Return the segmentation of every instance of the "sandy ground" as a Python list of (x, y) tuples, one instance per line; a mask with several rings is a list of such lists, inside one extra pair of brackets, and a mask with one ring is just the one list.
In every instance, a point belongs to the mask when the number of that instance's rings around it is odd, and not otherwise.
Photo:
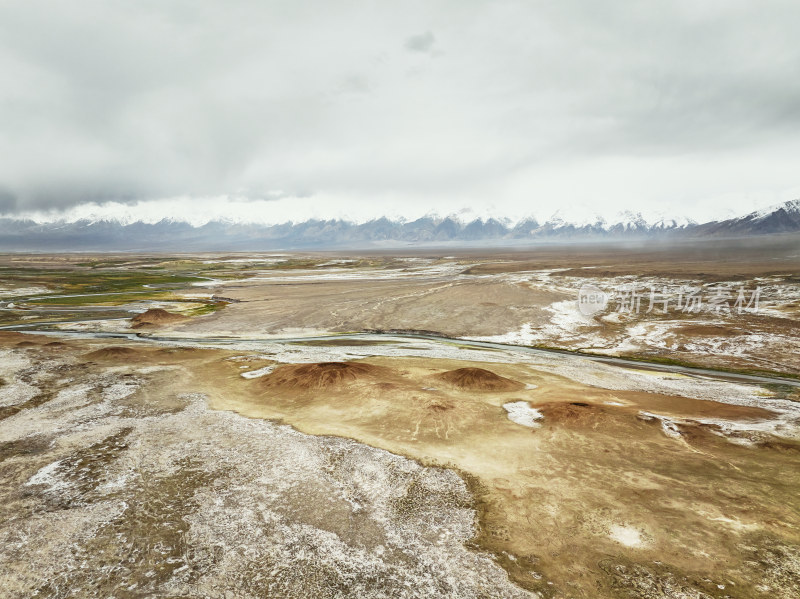
[[(0, 569), (8, 596), (220, 596), (231, 590), (236, 596), (483, 597), (795, 597), (800, 587), (800, 512), (796, 497), (800, 486), (800, 407), (795, 398), (759, 387), (588, 363), (583, 359), (461, 349), (452, 344), (342, 345), (280, 344), (258, 351), (199, 349), (5, 334), (3, 341), (4, 389), (16, 389), (0, 412), (0, 468), (3, 472)], [(387, 355), (352, 360), (373, 351)], [(518, 417), (526, 405), (532, 418)]]

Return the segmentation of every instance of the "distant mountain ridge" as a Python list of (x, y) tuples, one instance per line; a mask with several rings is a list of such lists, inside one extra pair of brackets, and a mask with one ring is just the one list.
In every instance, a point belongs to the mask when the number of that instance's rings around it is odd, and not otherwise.
[(698, 234), (716, 236), (744, 236), (795, 232), (800, 231), (800, 200), (793, 200), (764, 210), (753, 212), (742, 217), (716, 222), (712, 222), (697, 226), (694, 231)]
[(213, 221), (197, 227), (181, 221), (165, 220), (155, 223), (136, 222), (127, 224), (106, 220), (44, 223), (8, 218), (0, 219), (0, 251), (102, 251), (109, 250), (170, 251), (306, 249), (386, 247), (400, 247), (412, 245), (491, 245), (554, 242), (653, 239), (673, 237), (735, 237), (800, 232), (800, 200), (793, 200), (777, 206), (736, 218), (699, 224), (686, 220), (664, 219), (648, 223), (641, 214), (628, 212), (610, 224), (598, 216), (581, 221), (571, 221), (557, 214), (543, 224), (530, 217), (515, 224), (493, 219), (477, 219), (465, 223), (452, 216), (443, 218), (425, 217), (409, 222), (396, 221), (383, 217), (360, 224), (338, 219), (328, 220), (313, 219), (301, 222), (272, 225), (242, 224)]

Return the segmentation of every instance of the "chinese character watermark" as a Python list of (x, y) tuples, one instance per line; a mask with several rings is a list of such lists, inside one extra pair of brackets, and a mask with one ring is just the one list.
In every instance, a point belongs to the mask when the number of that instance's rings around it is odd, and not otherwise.
[(603, 291), (594, 285), (586, 284), (581, 287), (578, 294), (578, 305), (580, 312), (586, 316), (591, 316), (604, 310), (611, 305), (611, 312), (634, 314), (662, 314), (673, 313), (696, 314), (702, 312), (711, 312), (717, 314), (731, 314), (758, 313), (761, 288), (749, 289), (742, 287), (735, 290), (724, 286), (718, 286), (706, 288), (686, 286), (671, 288), (664, 286), (660, 288), (643, 286), (631, 283), (618, 286), (610, 292)]

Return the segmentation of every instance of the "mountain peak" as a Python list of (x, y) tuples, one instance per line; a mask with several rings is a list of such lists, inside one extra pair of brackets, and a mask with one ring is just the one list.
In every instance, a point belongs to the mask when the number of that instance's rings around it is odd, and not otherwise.
[(788, 214), (800, 215), (800, 199), (796, 199), (773, 205), (766, 208), (751, 213), (743, 218), (760, 219), (766, 218), (774, 214), (782, 211)]

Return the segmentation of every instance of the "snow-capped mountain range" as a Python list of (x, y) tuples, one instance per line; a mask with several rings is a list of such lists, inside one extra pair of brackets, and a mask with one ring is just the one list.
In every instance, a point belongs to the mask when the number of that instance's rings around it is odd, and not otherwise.
[(687, 219), (659, 217), (647, 219), (638, 213), (624, 212), (610, 222), (599, 216), (568, 218), (559, 212), (542, 224), (531, 218), (513, 222), (491, 218), (465, 222), (453, 216), (441, 217), (428, 216), (411, 221), (391, 220), (385, 217), (359, 223), (337, 219), (266, 225), (213, 221), (197, 227), (178, 220), (164, 220), (154, 223), (135, 222), (125, 224), (112, 220), (85, 220), (45, 223), (9, 218), (0, 218), (0, 249), (10, 251), (96, 250), (191, 251), (353, 248), (452, 245), (518, 245), (528, 243), (650, 239), (672, 237), (735, 237), (800, 232), (800, 200), (794, 200), (737, 218), (698, 224)]

